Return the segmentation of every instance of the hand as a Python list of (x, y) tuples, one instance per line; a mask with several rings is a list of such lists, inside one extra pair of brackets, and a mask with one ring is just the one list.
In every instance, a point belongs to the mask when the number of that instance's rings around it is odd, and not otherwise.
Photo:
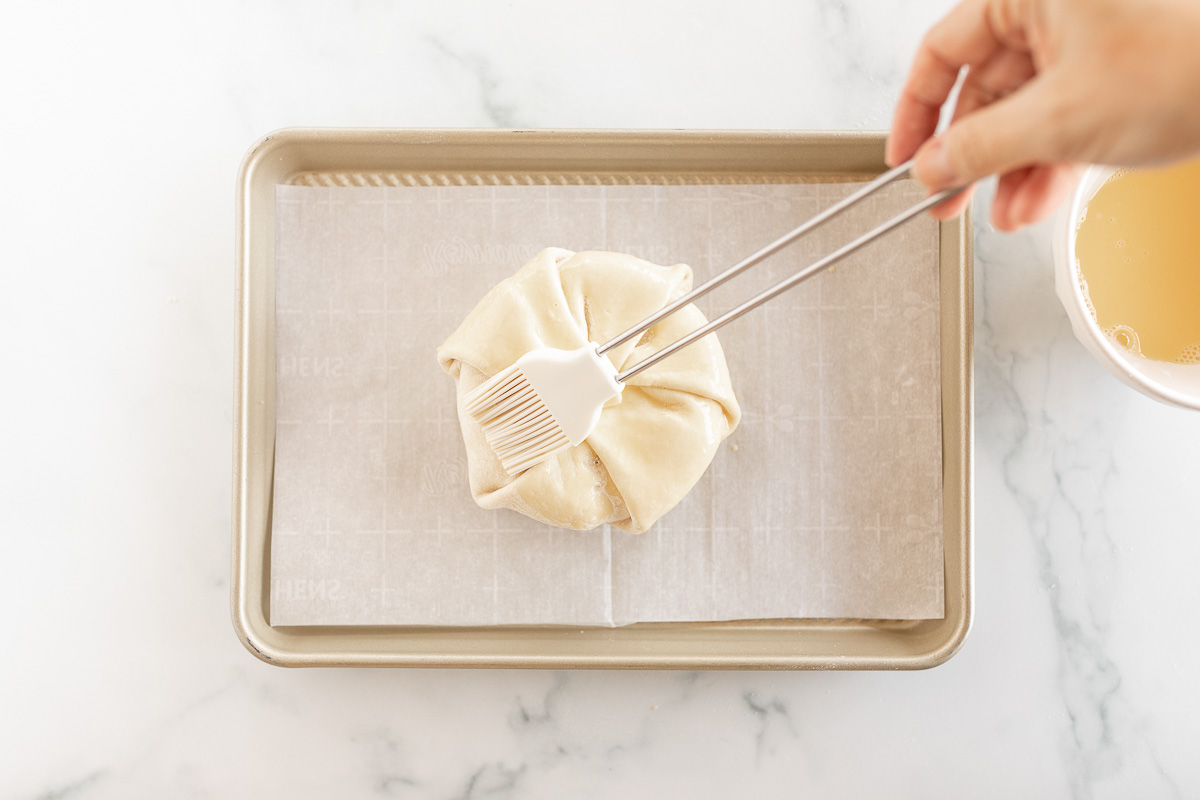
[[(1071, 189), (1077, 161), (1134, 167), (1179, 159), (1200, 151), (1200, 3), (1196, 0), (965, 0), (927, 34), (918, 51), (897, 107), (885, 157), (892, 166), (916, 155), (914, 175), (932, 191), (973, 182), (994, 173), (1000, 176), (992, 213), (994, 225), (1010, 231), (1047, 217)], [(942, 107), (964, 65), (968, 69), (951, 126), (942, 135), (931, 139)], [(935, 209), (934, 216), (944, 219), (960, 214), (969, 201), (969, 190)]]

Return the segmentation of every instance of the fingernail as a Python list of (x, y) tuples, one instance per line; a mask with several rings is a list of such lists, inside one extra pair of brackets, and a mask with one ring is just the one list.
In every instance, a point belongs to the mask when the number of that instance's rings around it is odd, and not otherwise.
[(915, 177), (931, 189), (938, 190), (958, 185), (957, 177), (949, 158), (949, 154), (942, 138), (936, 138), (927, 144), (923, 149), (917, 160), (914, 171)]
[(1013, 198), (1008, 207), (1003, 229), (1007, 231), (1014, 231), (1029, 223), (1028, 217), (1030, 206), (1026, 192), (1018, 191)]

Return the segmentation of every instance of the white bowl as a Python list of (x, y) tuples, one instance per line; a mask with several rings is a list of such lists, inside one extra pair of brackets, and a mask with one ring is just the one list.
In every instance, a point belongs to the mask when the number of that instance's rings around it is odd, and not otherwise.
[(1111, 167), (1091, 166), (1085, 170), (1069, 201), (1059, 213), (1053, 241), (1057, 293), (1071, 321), (1075, 335), (1095, 358), (1120, 380), (1151, 398), (1177, 407), (1200, 410), (1200, 365), (1169, 363), (1151, 360), (1127, 350), (1115, 342), (1100, 329), (1088, 308), (1079, 277), (1075, 246), (1077, 231), (1089, 201), (1115, 170)]

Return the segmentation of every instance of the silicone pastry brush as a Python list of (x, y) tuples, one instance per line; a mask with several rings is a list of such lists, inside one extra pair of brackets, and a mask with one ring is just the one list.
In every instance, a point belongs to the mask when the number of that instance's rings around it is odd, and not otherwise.
[(606, 403), (621, 394), (625, 381), (762, 304), (819, 273), (879, 237), (962, 191), (953, 188), (930, 196), (863, 235), (636, 364), (619, 373), (605, 353), (638, 336), (671, 314), (790, 244), (802, 236), (887, 185), (910, 174), (911, 160), (885, 173), (769, 245), (671, 303), (604, 344), (591, 343), (575, 350), (540, 348), (529, 352), (464, 397), (464, 409), (480, 424), (485, 439), (509, 474), (514, 476), (568, 448), (582, 443), (596, 426)]

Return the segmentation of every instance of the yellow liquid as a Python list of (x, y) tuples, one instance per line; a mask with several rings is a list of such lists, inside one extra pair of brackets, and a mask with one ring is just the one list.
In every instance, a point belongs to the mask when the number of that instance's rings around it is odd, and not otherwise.
[(1102, 186), (1089, 203), (1076, 238), (1076, 252), (1082, 285), (1097, 323), (1117, 343), (1148, 358), (1165, 362), (1200, 363), (1200, 159), (1170, 168), (1119, 172)]

